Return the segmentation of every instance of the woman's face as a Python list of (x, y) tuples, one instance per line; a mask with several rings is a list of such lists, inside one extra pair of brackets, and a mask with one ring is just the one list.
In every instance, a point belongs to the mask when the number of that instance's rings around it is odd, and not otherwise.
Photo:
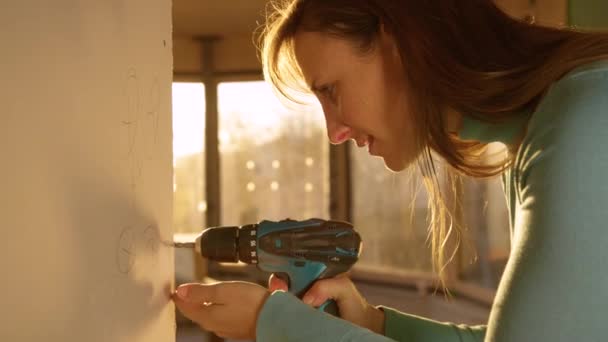
[(415, 159), (419, 153), (415, 143), (405, 90), (403, 67), (393, 40), (389, 35), (383, 32), (371, 52), (363, 55), (359, 52), (347, 41), (323, 33), (299, 31), (295, 38), (295, 50), (296, 58), (307, 83), (319, 100), (323, 109), (330, 141), (336, 145), (348, 140), (354, 140), (359, 147), (367, 147), (371, 155), (382, 157), (387, 167), (394, 171), (401, 171)]

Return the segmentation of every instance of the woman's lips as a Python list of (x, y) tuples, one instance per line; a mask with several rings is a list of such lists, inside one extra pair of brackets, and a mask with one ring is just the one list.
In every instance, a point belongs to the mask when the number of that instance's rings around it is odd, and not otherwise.
[(374, 150), (374, 146), (375, 140), (373, 136), (370, 136), (368, 142), (367, 141), (368, 153), (371, 155), (376, 155)]
[(372, 135), (368, 135), (363, 138), (357, 139), (355, 141), (357, 146), (361, 148), (363, 147), (367, 147), (368, 153), (372, 155), (377, 155), (377, 151), (375, 151), (375, 139)]

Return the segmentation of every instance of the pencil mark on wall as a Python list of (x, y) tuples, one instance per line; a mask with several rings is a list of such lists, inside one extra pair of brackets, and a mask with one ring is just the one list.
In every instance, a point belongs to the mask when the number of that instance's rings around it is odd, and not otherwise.
[(127, 128), (128, 144), (128, 151), (129, 155), (134, 152), (137, 133), (138, 119), (138, 114), (140, 110), (139, 83), (137, 72), (135, 68), (131, 68), (127, 71), (126, 92), (127, 107), (121, 122)]
[(139, 156), (137, 143), (139, 139), (140, 131), (139, 113), (141, 112), (140, 89), (140, 82), (138, 73), (135, 68), (129, 68), (126, 73), (125, 98), (125, 108), (122, 114), (121, 121), (121, 138), (126, 136), (126, 140), (122, 139), (126, 144), (126, 155), (128, 168), (129, 186), (131, 193), (131, 203), (133, 207), (136, 202), (136, 198), (138, 181), (141, 177), (143, 172), (141, 159)]
[[(131, 208), (135, 210), (140, 198), (148, 195), (146, 178), (150, 170), (154, 172), (149, 161), (154, 159), (157, 154), (157, 144), (159, 140), (159, 132), (161, 109), (161, 90), (158, 76), (147, 77), (139, 72), (134, 66), (127, 69), (124, 75), (124, 107), (120, 114), (119, 126), (120, 130), (120, 145), (123, 151), (122, 156), (124, 168), (123, 170), (127, 184)], [(158, 261), (160, 248), (165, 245), (160, 236), (160, 231), (155, 224), (129, 224), (121, 230), (116, 248), (116, 262), (118, 271), (123, 274), (129, 274), (135, 269), (154, 266)]]
[(117, 246), (116, 251), (116, 257), (117, 267), (119, 272), (124, 274), (128, 274), (132, 269), (134, 265), (136, 256), (137, 255), (135, 233), (134, 229), (130, 227), (125, 227), (122, 231), (119, 237)]
[(146, 136), (146, 156), (148, 159), (152, 159), (156, 151), (158, 140), (160, 101), (160, 85), (157, 77), (154, 78), (148, 92), (148, 100), (149, 106), (146, 113), (145, 123), (145, 127), (148, 134)]
[(155, 224), (142, 225), (136, 226), (127, 226), (122, 229), (117, 239), (116, 252), (116, 263), (117, 269), (120, 273), (125, 275), (129, 274), (135, 269), (149, 268), (157, 265), (161, 247), (172, 248), (174, 245), (172, 240), (162, 238), (159, 227)]
[(125, 77), (125, 106), (120, 118), (121, 136), (121, 143), (126, 145), (124, 156), (128, 169), (129, 185), (132, 203), (134, 205), (144, 186), (146, 167), (146, 161), (153, 160), (158, 152), (159, 131), (161, 107), (161, 92), (158, 76), (154, 75), (150, 78), (142, 77), (136, 68), (132, 67), (127, 69)]
[(143, 236), (144, 246), (147, 252), (147, 253), (154, 254), (158, 253), (160, 246), (161, 242), (159, 228), (154, 225), (150, 225), (144, 229)]

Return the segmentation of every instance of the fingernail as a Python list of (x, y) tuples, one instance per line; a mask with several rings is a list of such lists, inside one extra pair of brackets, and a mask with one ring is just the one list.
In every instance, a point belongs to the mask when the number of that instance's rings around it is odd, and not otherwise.
[(311, 296), (305, 296), (303, 299), (303, 301), (305, 304), (310, 305), (314, 302), (314, 298)]
[(188, 288), (183, 286), (177, 288), (177, 294), (181, 299), (185, 300), (187, 298), (188, 292)]

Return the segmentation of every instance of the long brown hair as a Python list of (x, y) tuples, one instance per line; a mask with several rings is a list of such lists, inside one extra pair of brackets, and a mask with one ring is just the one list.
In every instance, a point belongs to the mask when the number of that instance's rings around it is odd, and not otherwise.
[[(444, 116), (446, 110), (452, 110), (485, 122), (502, 123), (517, 113), (532, 112), (550, 85), (577, 66), (600, 59), (608, 59), (608, 33), (579, 31), (569, 28), (554, 28), (537, 25), (510, 17), (489, 0), (290, 0), (273, 2), (260, 41), (265, 78), (287, 99), (297, 101), (292, 90), (308, 91), (294, 55), (294, 36), (298, 30), (321, 32), (348, 40), (362, 53), (371, 51), (382, 28), (392, 35), (400, 52), (404, 71), (410, 108), (417, 134), (416, 140), (422, 152), (418, 159), (428, 192), (431, 209), (431, 241), (434, 268), (443, 280), (446, 261), (445, 243), (453, 232), (459, 238), (460, 231), (453, 223), (452, 209), (448, 208), (446, 197), (440, 189), (433, 154), (439, 155), (457, 174), (475, 177), (490, 177), (501, 173), (512, 164), (513, 153), (499, 163), (489, 164), (481, 157), (488, 144), (474, 141), (463, 141), (445, 129)], [(509, 151), (515, 151), (518, 146), (510, 146)]]

